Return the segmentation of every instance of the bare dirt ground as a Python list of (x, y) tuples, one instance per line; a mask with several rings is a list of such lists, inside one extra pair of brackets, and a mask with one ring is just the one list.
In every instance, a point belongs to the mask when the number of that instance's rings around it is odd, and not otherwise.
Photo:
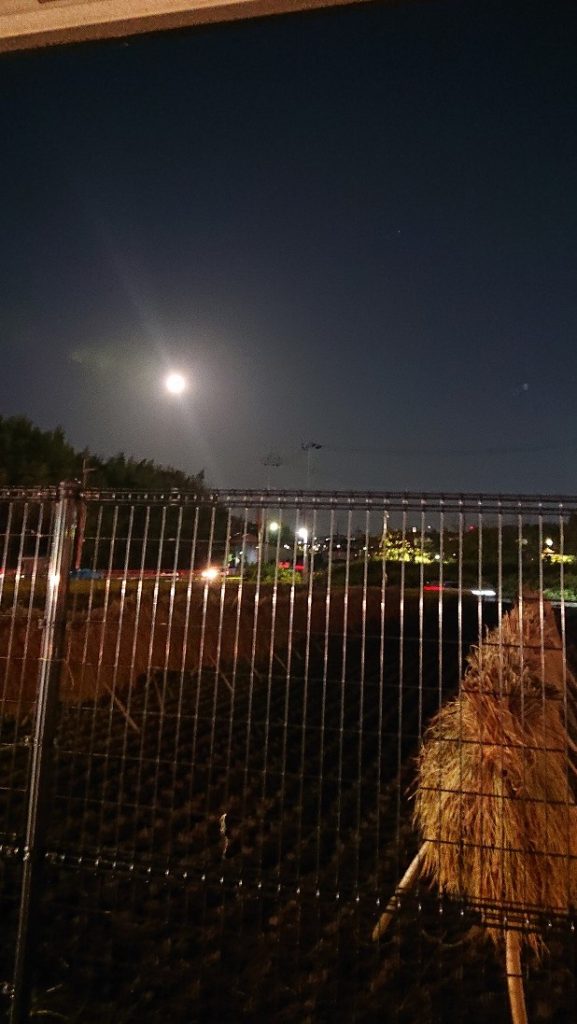
[[(385, 633), (383, 675), (380, 671), (379, 601), (368, 616), (365, 634), (353, 614), (345, 638), (336, 618), (326, 647), (319, 618), (319, 642), (278, 647), (278, 659), (242, 657), (235, 674), (226, 658), (217, 673), (208, 661), (149, 674), (118, 690), (124, 713), (105, 687), (61, 707), (35, 980), (33, 1014), (39, 1018), (94, 1024), (102, 1021), (188, 1024), (192, 1022), (276, 1021), (294, 1024), (335, 1021), (506, 1024), (508, 1007), (502, 966), (485, 940), (476, 914), (423, 889), (405, 902), (395, 923), (379, 945), (370, 940), (379, 911), (417, 848), (407, 790), (414, 776), (414, 758), (425, 723), (458, 683), (457, 605), (447, 605), (440, 629), (436, 601), (425, 609), (421, 643), (417, 606), (390, 600)], [(29, 762), (28, 727), (5, 718), (0, 749), (0, 799), (7, 842), (0, 858), (3, 917), (0, 982), (11, 976), (21, 855), (12, 853), (24, 826), (24, 795)], [(575, 1020), (575, 935), (570, 923), (551, 923), (548, 958), (540, 965), (527, 965), (526, 990), (530, 1021), (568, 1022)], [(477, 604), (466, 609), (462, 625), (463, 651), (477, 636)]]

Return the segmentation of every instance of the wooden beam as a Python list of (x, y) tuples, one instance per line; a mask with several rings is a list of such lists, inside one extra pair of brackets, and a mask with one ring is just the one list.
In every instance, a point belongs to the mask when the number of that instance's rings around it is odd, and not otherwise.
[(317, 9), (334, 6), (343, 6), (376, 0), (2, 0), (0, 7), (0, 52), (95, 39), (126, 36), (134, 34), (180, 28), (193, 25)]

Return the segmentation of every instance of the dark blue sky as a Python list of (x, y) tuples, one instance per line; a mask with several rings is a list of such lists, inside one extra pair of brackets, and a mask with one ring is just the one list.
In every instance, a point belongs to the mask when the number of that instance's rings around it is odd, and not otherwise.
[[(326, 446), (311, 459), (311, 486), (343, 488), (573, 492), (577, 490), (577, 14), (574, 2), (425, 2), (392, 7), (378, 4), (0, 57), (0, 292), (2, 361), (0, 415), (25, 414), (44, 428), (62, 424), (71, 442), (105, 456), (121, 450), (193, 471), (203, 468), (216, 486), (260, 486), (267, 482), (262, 460), (272, 449), (284, 462), (271, 473), (274, 486), (305, 486), (303, 441)], [(163, 392), (162, 377), (173, 366), (191, 375), (188, 396), (175, 401)]]

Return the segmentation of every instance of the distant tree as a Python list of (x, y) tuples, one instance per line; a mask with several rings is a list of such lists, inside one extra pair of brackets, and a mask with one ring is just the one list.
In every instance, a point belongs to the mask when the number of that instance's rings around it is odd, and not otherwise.
[(142, 490), (161, 490), (174, 489), (186, 491), (197, 491), (202, 494), (205, 489), (203, 470), (192, 476), (172, 467), (159, 466), (151, 460), (137, 460), (121, 452), (105, 460), (90, 458), (91, 471), (90, 478), (90, 486)]
[(91, 472), (86, 481), (91, 487), (143, 490), (164, 490), (174, 488), (181, 490), (204, 492), (204, 473), (189, 475), (172, 467), (161, 466), (148, 459), (138, 460), (121, 453), (106, 459), (91, 455), (88, 450), (76, 451), (66, 439), (63, 429), (59, 426), (52, 430), (43, 431), (24, 416), (0, 417), (0, 486), (39, 486), (54, 485), (65, 479), (82, 479), (83, 471), (89, 463)]
[(25, 417), (18, 416), (9, 418), (0, 417), (0, 483), (5, 486), (32, 486), (53, 484), (62, 479), (74, 477), (78, 474), (82, 458), (66, 440), (64, 432), (60, 426), (51, 431), (43, 431)]
[[(206, 496), (203, 471), (190, 476), (172, 467), (160, 466), (150, 459), (138, 460), (123, 453), (104, 459), (85, 451), (77, 451), (69, 444), (61, 427), (44, 432), (24, 416), (0, 418), (0, 486), (31, 487), (57, 485), (61, 480), (85, 479), (87, 488), (156, 492), (182, 491), (196, 494), (200, 500)], [(116, 510), (110, 505), (88, 504), (82, 555), (84, 565), (123, 567), (127, 551), (134, 567), (144, 562), (146, 568), (171, 568), (177, 560), (180, 566), (213, 553), (223, 558), (226, 512), (220, 507), (214, 510), (201, 501), (197, 511), (196, 503), (180, 507), (176, 505), (163, 509), (160, 504), (147, 512), (145, 506), (120, 502)], [(7, 564), (15, 565), (23, 542), (22, 556), (34, 555), (38, 528), (42, 529), (41, 555), (47, 551), (48, 538), (46, 517), (50, 510), (37, 503), (5, 503), (0, 504), (0, 533), (9, 527), (9, 547), (6, 554)], [(192, 546), (192, 537), (196, 537), (194, 552)]]

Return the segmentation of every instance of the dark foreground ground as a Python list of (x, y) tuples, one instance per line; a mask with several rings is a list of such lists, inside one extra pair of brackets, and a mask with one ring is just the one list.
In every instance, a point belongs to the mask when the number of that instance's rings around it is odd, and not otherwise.
[[(401, 643), (396, 619), (386, 635), (384, 677), (378, 672), (380, 640), (376, 634), (292, 652), (291, 665), (275, 663), (267, 674), (164, 674), (141, 681), (122, 708), (110, 700), (61, 710), (47, 862), (38, 914), (39, 941), (35, 964), (32, 1018), (94, 1024), (106, 1021), (152, 1024), (219, 1021), (332, 1022), (507, 1022), (509, 1018), (503, 964), (485, 939), (477, 914), (423, 890), (405, 902), (393, 927), (378, 945), (370, 937), (380, 909), (416, 850), (408, 795), (420, 733), (441, 700), (456, 689), (459, 659), (455, 616), (447, 612), (439, 635), (438, 619), (425, 622), (421, 641), (407, 619)], [(28, 748), (7, 721), (2, 736), (2, 810), (8, 838), (0, 853), (3, 916), (0, 982), (11, 979), (19, 884)], [(575, 940), (571, 922), (548, 930), (550, 955), (539, 965), (526, 963), (526, 989), (530, 1021), (570, 1022), (576, 1016)], [(476, 610), (463, 623), (463, 649), (477, 634)]]

